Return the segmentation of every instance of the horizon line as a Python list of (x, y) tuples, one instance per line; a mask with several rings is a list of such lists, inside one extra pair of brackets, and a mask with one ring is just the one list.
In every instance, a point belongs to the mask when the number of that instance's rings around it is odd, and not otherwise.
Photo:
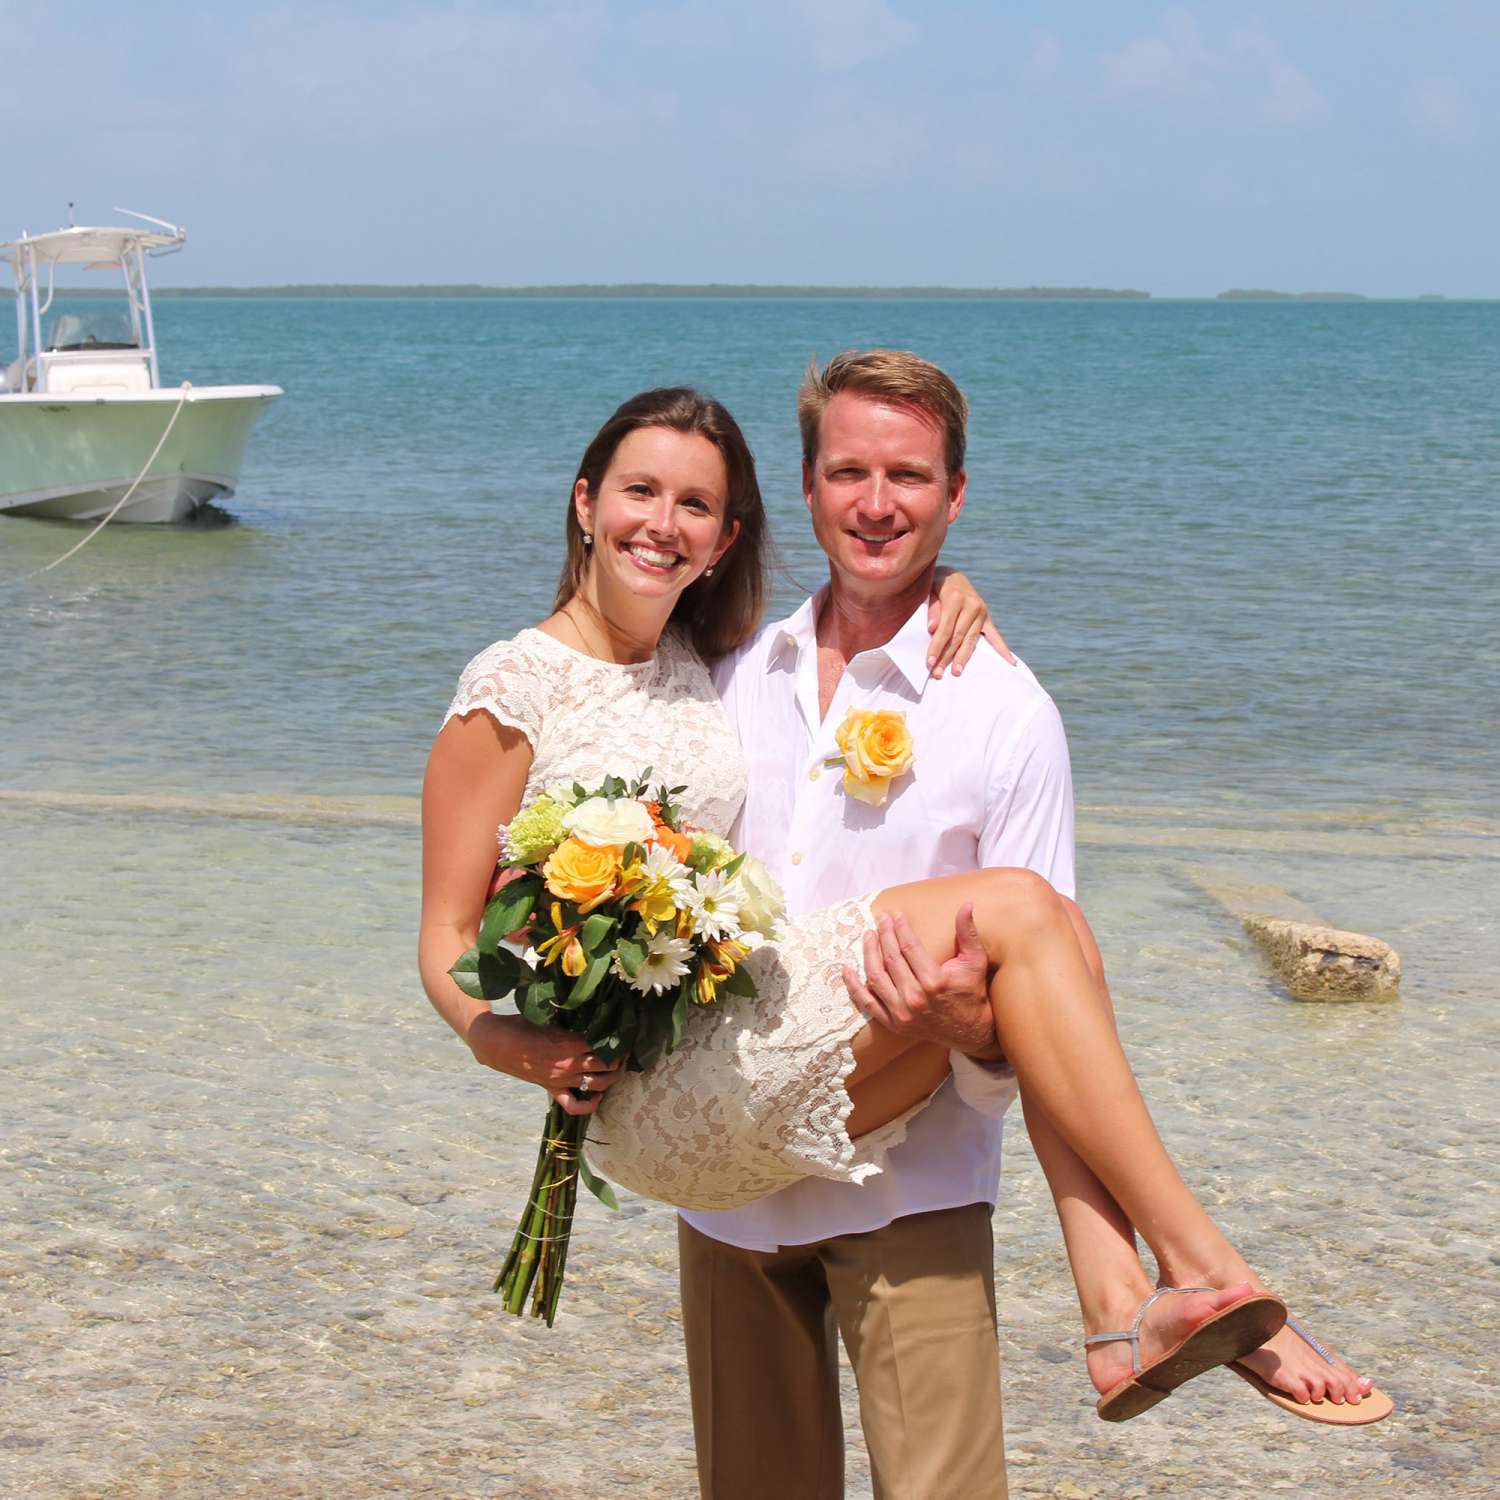
[[(1178, 295), (1153, 293), (1139, 289), (1080, 286), (969, 287), (938, 285), (838, 285), (710, 282), (702, 283), (627, 282), (623, 283), (572, 283), (496, 286), (477, 283), (342, 283), (314, 282), (236, 285), (158, 286), (153, 293), (160, 297), (312, 298), (317, 297), (527, 299), (566, 298), (674, 298), (794, 300), (839, 299), (1174, 301), (1373, 302), (1490, 302), (1499, 298), (1435, 293), (1383, 296), (1344, 290), (1298, 291), (1236, 287), (1215, 293)], [(57, 288), (64, 295), (113, 296), (113, 288), (75, 286)]]

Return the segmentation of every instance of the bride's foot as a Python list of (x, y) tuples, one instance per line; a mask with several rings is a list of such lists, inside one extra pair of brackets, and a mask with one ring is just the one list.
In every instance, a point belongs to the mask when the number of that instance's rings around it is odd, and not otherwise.
[(1374, 1380), (1360, 1375), (1335, 1354), (1332, 1365), (1288, 1325), (1258, 1349), (1242, 1357), (1239, 1363), (1247, 1367), (1274, 1389), (1299, 1404), (1323, 1402), (1359, 1404), (1373, 1388)]
[[(1257, 1290), (1247, 1281), (1218, 1291), (1165, 1296), (1156, 1301), (1146, 1313), (1140, 1328), (1139, 1367), (1145, 1369), (1182, 1344), (1192, 1333), (1215, 1316)], [(1096, 1389), (1103, 1395), (1131, 1378), (1134, 1370), (1131, 1341), (1121, 1340), (1089, 1346), (1086, 1351), (1087, 1370)], [(1086, 1335), (1130, 1329), (1151, 1288), (1143, 1284), (1143, 1288), (1132, 1288), (1085, 1323)]]
[[(1264, 1344), (1238, 1361), (1278, 1394), (1298, 1404), (1322, 1402), (1357, 1405), (1373, 1390), (1374, 1381), (1362, 1376), (1335, 1355), (1330, 1365), (1305, 1338), (1298, 1334), (1289, 1323)], [(1236, 1257), (1228, 1262), (1195, 1270), (1172, 1266), (1172, 1275), (1182, 1277), (1184, 1284), (1216, 1284), (1224, 1278), (1239, 1278), (1260, 1293), (1268, 1290), (1246, 1263)]]

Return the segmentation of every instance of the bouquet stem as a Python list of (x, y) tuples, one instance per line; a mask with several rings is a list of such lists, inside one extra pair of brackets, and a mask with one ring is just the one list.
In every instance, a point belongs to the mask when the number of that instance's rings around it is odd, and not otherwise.
[(575, 1208), (583, 1144), (590, 1116), (568, 1114), (556, 1102), (549, 1107), (528, 1202), (511, 1248), (494, 1287), (507, 1311), (520, 1316), (529, 1292), (532, 1296), (531, 1313), (552, 1326), (562, 1285)]

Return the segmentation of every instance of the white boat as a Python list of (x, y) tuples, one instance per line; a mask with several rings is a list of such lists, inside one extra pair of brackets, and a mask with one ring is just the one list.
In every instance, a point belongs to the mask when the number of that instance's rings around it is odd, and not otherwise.
[[(209, 500), (233, 493), (256, 416), (283, 392), (273, 384), (161, 388), (146, 270), (147, 258), (181, 249), (186, 231), (158, 220), (144, 220), (160, 228), (72, 227), (0, 244), (0, 260), (12, 266), (15, 280), (18, 357), (0, 372), (0, 512), (84, 521), (102, 519), (129, 494), (115, 521), (166, 522), (183, 520)], [(63, 264), (122, 273), (125, 306), (55, 315), (45, 330), (43, 320), (53, 305), (55, 272)]]

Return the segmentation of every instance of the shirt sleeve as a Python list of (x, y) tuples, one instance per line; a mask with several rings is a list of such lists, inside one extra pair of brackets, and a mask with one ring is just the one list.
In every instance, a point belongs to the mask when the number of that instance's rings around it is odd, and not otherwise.
[(980, 1113), (995, 1119), (1002, 1118), (1019, 1092), (1017, 1076), (1008, 1063), (981, 1061), (958, 1052), (950, 1052), (949, 1056), (955, 1089), (965, 1103)]
[(491, 646), (471, 660), (462, 672), (455, 694), (443, 722), (480, 710), (486, 712), (498, 723), (522, 732), (535, 751), (538, 744), (550, 694), (544, 674), (538, 672), (523, 650), (511, 641), (503, 641)]
[(1066, 734), (1055, 704), (1044, 693), (1020, 729), (1003, 745), (990, 769), (985, 822), (980, 835), (978, 853), (981, 866), (1027, 868), (1047, 879), (1061, 895), (1075, 897), (1074, 802)]
[[(979, 840), (979, 863), (985, 867), (1027, 868), (1045, 877), (1059, 892), (1072, 898), (1075, 891), (1074, 810), (1069, 753), (1061, 718), (1052, 700), (1044, 694), (1019, 730), (1000, 746), (991, 769), (985, 820)], [(984, 1062), (955, 1052), (950, 1057), (955, 1087), (965, 1104), (992, 1118), (1001, 1118), (1019, 1092), (1015, 1073), (1008, 1064)]]

